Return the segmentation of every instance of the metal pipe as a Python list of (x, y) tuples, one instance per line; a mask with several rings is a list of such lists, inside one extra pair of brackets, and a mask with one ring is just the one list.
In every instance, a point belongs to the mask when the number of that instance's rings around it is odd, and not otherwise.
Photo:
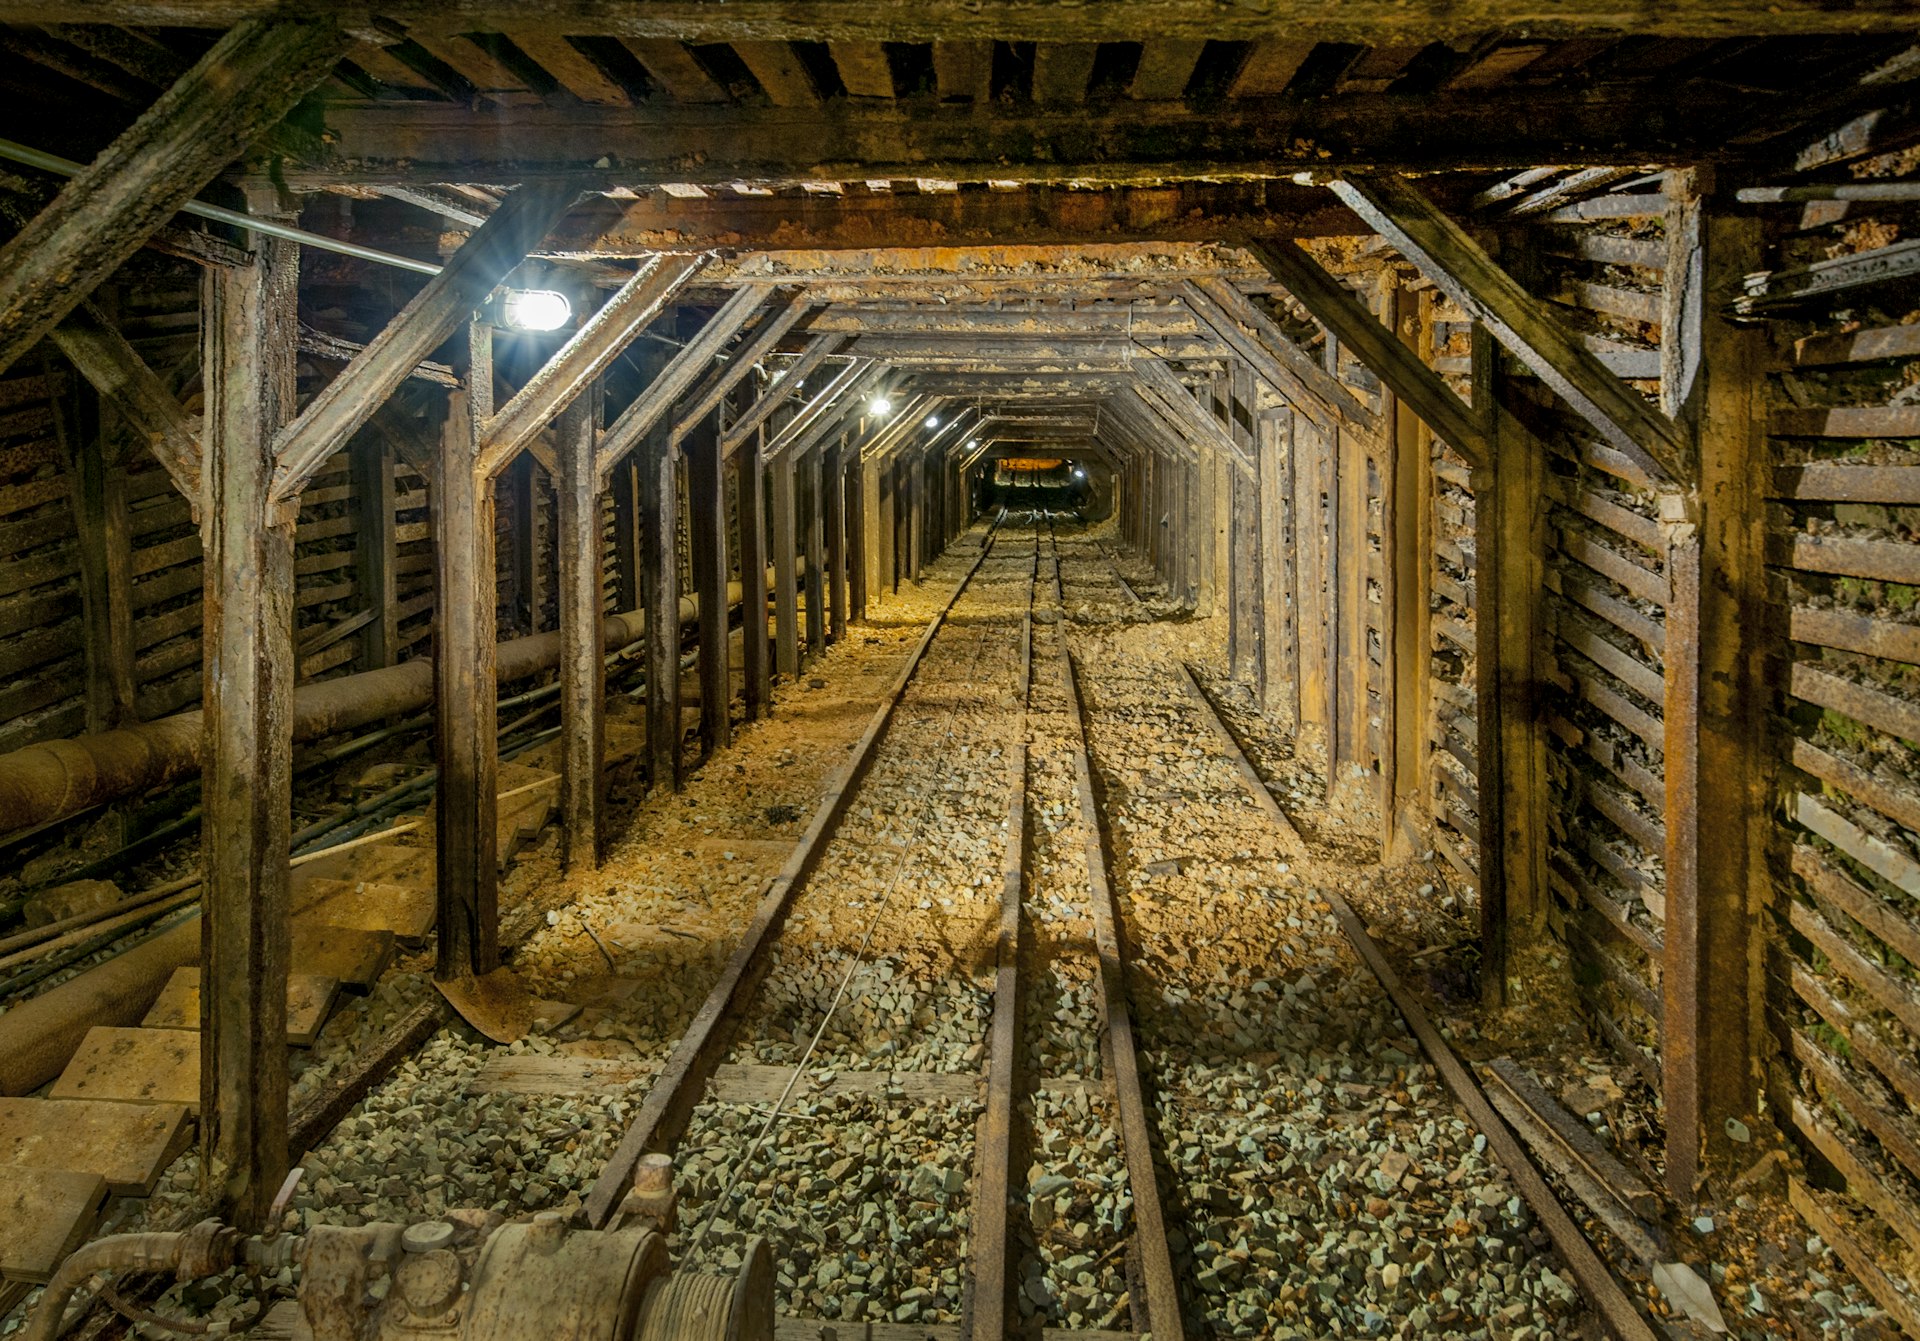
[[(242, 212), (189, 199), (181, 207), (181, 211), (252, 232), (284, 239), (306, 246), (430, 276), (440, 274), (441, 266), (262, 219)], [(8, 140), (0, 139), (0, 157), (71, 178), (84, 170), (85, 165)]]

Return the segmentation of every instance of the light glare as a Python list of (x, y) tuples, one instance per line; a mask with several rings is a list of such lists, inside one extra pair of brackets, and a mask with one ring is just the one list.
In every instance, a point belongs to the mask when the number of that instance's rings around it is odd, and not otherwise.
[(876, 415), (884, 416), (890, 413), (892, 409), (891, 401), (883, 396), (872, 398), (870, 405), (871, 411)]
[(939, 427), (940, 422), (937, 415), (929, 415), (924, 422), (925, 426), (930, 429)]
[(530, 331), (554, 331), (565, 325), (572, 316), (571, 304), (565, 295), (557, 291), (538, 289), (534, 290), (512, 290), (506, 293), (501, 304), (501, 321), (511, 329)]

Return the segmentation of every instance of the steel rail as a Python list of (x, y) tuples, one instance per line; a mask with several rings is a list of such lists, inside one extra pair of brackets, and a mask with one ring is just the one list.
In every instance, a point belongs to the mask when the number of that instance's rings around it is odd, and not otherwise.
[(987, 1104), (977, 1131), (968, 1288), (963, 1301), (961, 1335), (975, 1341), (1000, 1341), (1012, 1334), (1007, 1265), (1010, 1247), (1010, 1213), (1013, 1193), (1012, 1142), (1018, 1083), (1018, 1055), (1022, 1024), (1019, 965), (1023, 949), (1021, 932), (1026, 860), (1027, 725), (1032, 679), (1033, 613), (1039, 530), (1035, 528), (1034, 562), (1029, 569), (1029, 598), (1023, 619), (1019, 686), (1015, 697), (1021, 714), (1016, 744), (1010, 749), (1008, 825), (995, 949), (995, 981), (988, 1032)]
[[(1083, 821), (1091, 908), (1100, 969), (1098, 977), (1106, 1038), (1109, 1081), (1120, 1117), (1122, 1145), (1133, 1200), (1135, 1257), (1145, 1285), (1145, 1308), (1134, 1295), (1134, 1331), (1151, 1332), (1156, 1341), (1184, 1341), (1184, 1320), (1153, 1157), (1153, 1128), (1148, 1113), (1126, 988), (1126, 952), (1116, 903), (1108, 877), (1105, 832), (1093, 787), (1090, 740), (1063, 618), (1058, 627), (1058, 655), (1074, 752), (1076, 788)], [(1060, 580), (1057, 544), (1055, 548), (1056, 591)]]
[(852, 752), (845, 772), (821, 800), (810, 823), (778, 875), (774, 878), (728, 963), (658, 1075), (618, 1147), (602, 1169), (578, 1214), (592, 1227), (604, 1227), (615, 1215), (631, 1184), (633, 1172), (644, 1154), (676, 1144), (731, 1038), (733, 1026), (764, 969), (763, 954), (777, 936), (793, 900), (809, 880), (866, 771), (908, 685), (953, 608), (990, 553), (1001, 521), (997, 519), (982, 542), (981, 551), (930, 622)]
[[(1536, 1215), (1577, 1284), (1616, 1341), (1655, 1341), (1656, 1332), (1635, 1306), (1630, 1295), (1560, 1201), (1517, 1137), (1501, 1118), (1474, 1076), (1437, 1030), (1416, 997), (1401, 982), (1361, 920), (1338, 892), (1325, 886), (1319, 892), (1331, 908), (1349, 943), (1389, 996), (1449, 1088)], [(1242, 744), (1213, 703), (1189, 673), (1201, 709), (1223, 741), (1258, 804), (1279, 825), (1293, 833), (1293, 826), (1245, 753)]]

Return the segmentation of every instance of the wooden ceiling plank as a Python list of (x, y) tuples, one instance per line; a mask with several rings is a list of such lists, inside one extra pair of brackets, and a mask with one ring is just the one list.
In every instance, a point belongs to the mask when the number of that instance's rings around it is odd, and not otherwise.
[(157, 89), (170, 86), (185, 69), (185, 62), (170, 51), (117, 27), (97, 24), (51, 25), (48, 30), (53, 36), (124, 70)]
[(657, 83), (665, 88), (674, 101), (688, 105), (723, 104), (733, 101), (726, 89), (713, 79), (683, 42), (667, 38), (623, 38), (623, 43)]
[(818, 107), (821, 97), (811, 76), (799, 59), (789, 41), (742, 41), (733, 43), (735, 52), (753, 75), (774, 106), (782, 108)]
[(1535, 63), (1549, 50), (1549, 44), (1537, 42), (1502, 42), (1480, 53), (1447, 80), (1444, 87), (1459, 89), (1487, 88), (1502, 83)]
[(479, 96), (498, 106), (506, 108), (530, 108), (542, 106), (545, 102), (541, 95), (527, 87), (518, 75), (509, 69), (467, 34), (443, 35), (415, 32), (412, 39), (430, 55), (452, 69), (474, 87)]
[(1202, 39), (1151, 39), (1142, 44), (1141, 55), (1128, 91), (1129, 97), (1143, 101), (1175, 101), (1182, 97), (1206, 45)]
[(942, 102), (971, 101), (978, 106), (991, 102), (992, 42), (937, 40), (932, 43), (938, 93)]
[[(1138, 41), (1144, 21), (1139, 4), (1038, 4), (1031, 0), (918, 0), (912, 4), (876, 4), (869, 0), (733, 0), (722, 5), (711, 0), (574, 0), (530, 6), (523, 0), (383, 0), (379, 5), (339, 4), (336, 21), (355, 26), (377, 14), (438, 33), (544, 23), (572, 35), (671, 36), (698, 43), (744, 40), (866, 40), (922, 42), (942, 37), (1012, 41)], [(1501, 29), (1542, 37), (1619, 36), (1623, 29), (1655, 37), (1779, 36), (1912, 33), (1913, 8), (1901, 0), (1696, 0), (1692, 3), (1623, 7), (1618, 0), (1274, 0), (1270, 3), (1224, 5), (1218, 0), (1159, 0), (1147, 10), (1157, 37), (1250, 40), (1284, 33), (1298, 40), (1374, 43), (1452, 40)], [(262, 12), (261, 0), (116, 0), (115, 21), (134, 26), (224, 28)], [(74, 0), (2, 0), (0, 23), (72, 22)]]
[(1096, 43), (1051, 42), (1036, 44), (1034, 51), (1033, 94), (1035, 101), (1045, 104), (1068, 105), (1084, 103), (1093, 72), (1098, 49)]
[(448, 96), (446, 90), (380, 45), (367, 41), (356, 41), (347, 54), (347, 58), (378, 82), (392, 88), (444, 98)]
[(765, 303), (771, 291), (767, 286), (744, 287), (731, 297), (673, 357), (657, 378), (650, 382), (605, 431), (595, 454), (599, 477), (605, 480), (618, 460), (627, 454), (672, 408), (719, 353)]
[(1229, 97), (1268, 97), (1282, 95), (1294, 75), (1314, 49), (1315, 43), (1268, 38), (1256, 41), (1229, 86)]
[(885, 47), (880, 42), (836, 41), (829, 44), (829, 50), (849, 96), (854, 98), (891, 99), (895, 96), (891, 67)]
[(592, 105), (624, 107), (632, 104), (625, 90), (602, 71), (599, 66), (563, 36), (539, 28), (514, 28), (505, 34), (517, 47), (549, 73), (566, 91), (581, 101)]
[(0, 249), (0, 371), (5, 369), (55, 326), (248, 145), (287, 114), (305, 93), (326, 77), (348, 41), (329, 23), (291, 24), (245, 22), (228, 32), (175, 84)]

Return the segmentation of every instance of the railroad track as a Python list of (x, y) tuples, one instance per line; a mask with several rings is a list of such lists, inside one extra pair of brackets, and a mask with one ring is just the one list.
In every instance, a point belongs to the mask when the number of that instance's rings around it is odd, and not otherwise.
[[(1475, 1134), (1482, 1114), (1454, 1106), (1394, 1006), (1337, 933), (1366, 938), (1190, 675), (1099, 546), (1041, 523), (988, 529), (957, 579), (717, 976), (684, 1030), (661, 1014), (659, 1053), (489, 1054), (437, 1033), (327, 1156), (328, 1177), (347, 1180), (389, 1111), (502, 1131), (528, 1181), (555, 1149), (546, 1183), (588, 1191), (581, 1215), (600, 1226), (617, 1220), (641, 1154), (671, 1153), (681, 1197), (676, 1253), (726, 1262), (751, 1235), (774, 1240), (785, 1338), (923, 1338), (1325, 1335), (1335, 1321), (1417, 1321), (1417, 1334), (1465, 1333), (1523, 1304), (1507, 1324), (1564, 1329), (1579, 1301), (1540, 1273), (1547, 1214), (1536, 1224)], [(487, 1172), (479, 1138), (469, 1150), (441, 1140), (448, 1206), (518, 1194)], [(405, 1021), (381, 1056), (420, 1044), (432, 1017)], [(468, 1080), (430, 1081), (447, 1066), (481, 1068)], [(546, 1088), (514, 1089), (516, 1065)], [(319, 1142), (338, 1106), (301, 1143)]]

